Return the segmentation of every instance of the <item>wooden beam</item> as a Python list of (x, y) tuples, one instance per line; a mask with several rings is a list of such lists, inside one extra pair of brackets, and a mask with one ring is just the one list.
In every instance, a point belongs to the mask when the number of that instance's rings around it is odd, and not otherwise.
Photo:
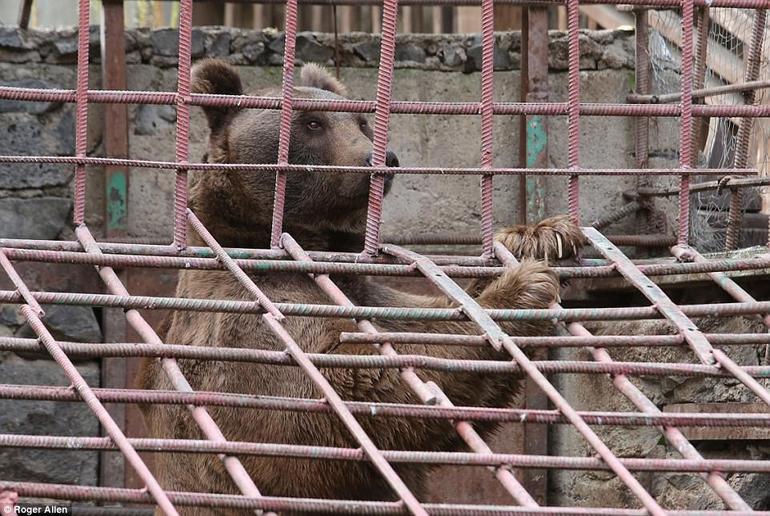
[(614, 6), (604, 5), (585, 5), (580, 7), (580, 12), (587, 16), (591, 20), (595, 21), (597, 24), (606, 29), (616, 29), (622, 27), (634, 27), (634, 21), (633, 17), (617, 10)]

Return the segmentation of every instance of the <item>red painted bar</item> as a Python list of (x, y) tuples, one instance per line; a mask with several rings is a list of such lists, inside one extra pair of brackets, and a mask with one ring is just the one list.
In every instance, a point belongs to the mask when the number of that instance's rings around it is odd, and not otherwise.
[[(257, 498), (261, 496), (256, 486), (237, 457), (221, 455), (220, 457), (229, 475), (244, 495)], [(204, 406), (188, 406), (194, 420), (207, 439), (217, 442), (223, 442), (227, 440)], [(164, 346), (162, 340), (136, 309), (128, 309), (126, 313), (126, 320), (147, 344)], [(180, 391), (192, 393), (192, 388), (173, 358), (161, 359), (162, 367), (174, 388)], [(121, 296), (129, 296), (128, 292), (113, 269), (108, 267), (102, 267), (97, 271), (108, 290)], [(101, 254), (92, 235), (86, 225), (81, 225), (76, 230), (76, 236), (86, 252), (94, 254)]]
[[(568, 38), (569, 38), (568, 61), (568, 168), (579, 171), (580, 119), (580, 61), (579, 38), (579, 0), (567, 0)], [(570, 175), (568, 183), (568, 209), (571, 220), (576, 224), (580, 224), (579, 197), (579, 175)]]
[[(88, 109), (88, 100), (87, 96), (89, 77), (90, 6), (90, 0), (80, 0), (78, 9), (77, 68), (77, 78), (75, 94), (76, 109), (75, 114), (75, 155), (81, 159), (87, 155)], [(85, 219), (86, 170), (84, 164), (78, 163), (75, 167), (75, 181), (73, 217), (76, 225), (82, 224)]]
[[(482, 0), (481, 14), (482, 36), (481, 100), (480, 104), (481, 124), (481, 169), (490, 169), (494, 167), (493, 108), (494, 94), (494, 49), (495, 45), (494, 24), (494, 9), (493, 0)], [(481, 237), (483, 256), (492, 256), (494, 235), (493, 220), (493, 175), (486, 174), (481, 176), (480, 186), (481, 190)]]
[(191, 93), (191, 65), (192, 43), (192, 0), (180, 0), (179, 13), (177, 90), (175, 98), (177, 119), (176, 124), (176, 135), (175, 154), (178, 165), (175, 175), (174, 202), (174, 243), (179, 250), (187, 246), (187, 223), (185, 211), (187, 207), (188, 190), (186, 165), (189, 159), (190, 107), (187, 101)]
[[(150, 391), (134, 389), (91, 388), (99, 401), (110, 403), (129, 403), (185, 405), (204, 405), (267, 410), (324, 413), (332, 413), (331, 406), (322, 399), (290, 398), (204, 391), (188, 392), (161, 390)], [(356, 402), (348, 401), (344, 404), (352, 414), (374, 417), (388, 417), (447, 420), (487, 421), (547, 424), (572, 424), (556, 410), (473, 407), (463, 406), (392, 404), (373, 402)], [(579, 411), (579, 415), (589, 424), (604, 426), (674, 426), (689, 427), (696, 426), (711, 427), (717, 426), (770, 428), (770, 415), (758, 413), (654, 413)], [(35, 400), (74, 402), (82, 401), (77, 392), (65, 387), (58, 387), (0, 384), (0, 399)]]
[[(380, 168), (385, 167), (388, 142), (388, 134), (391, 109), (390, 110), (394, 66), (398, 8), (398, 0), (383, 0), (380, 53), (375, 105), (374, 109), (375, 119), (373, 145), (371, 164), (373, 168)], [(365, 237), (364, 255), (375, 256), (379, 251), (380, 230), (385, 179), (383, 174), (372, 172), (370, 182)]]
[[(278, 165), (288, 165), (293, 110), (294, 76), (296, 38), (298, 15), (297, 0), (287, 0), (285, 9), (284, 42), (284, 50), (281, 95), (281, 109), (279, 126)], [(282, 229), (285, 204), (286, 173), (279, 170), (276, 174), (271, 231), (271, 247), (275, 248), (279, 246)]]

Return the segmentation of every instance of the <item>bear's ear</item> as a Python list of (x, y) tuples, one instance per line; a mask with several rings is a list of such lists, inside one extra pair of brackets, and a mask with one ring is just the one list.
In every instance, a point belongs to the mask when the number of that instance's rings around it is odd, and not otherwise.
[[(193, 67), (191, 75), (191, 93), (209, 94), (242, 95), (243, 91), (241, 80), (239, 75), (235, 68), (223, 61), (214, 59), (207, 59), (200, 62)], [(212, 131), (219, 129), (229, 114), (238, 109), (233, 107), (224, 107), (204, 106), (204, 112), (208, 120), (209, 126)]]
[(299, 86), (311, 87), (329, 91), (337, 94), (341, 96), (347, 96), (347, 90), (343, 84), (333, 76), (323, 67), (313, 63), (308, 63), (303, 66), (301, 70)]

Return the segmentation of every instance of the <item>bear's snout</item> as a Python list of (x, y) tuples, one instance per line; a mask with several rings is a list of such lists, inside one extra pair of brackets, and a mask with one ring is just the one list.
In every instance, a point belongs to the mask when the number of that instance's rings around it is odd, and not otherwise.
[[(386, 153), (386, 159), (385, 163), (386, 167), (399, 167), (399, 161), (397, 155), (389, 149)], [(365, 161), (366, 166), (372, 166), (372, 162), (373, 156), (370, 152)]]

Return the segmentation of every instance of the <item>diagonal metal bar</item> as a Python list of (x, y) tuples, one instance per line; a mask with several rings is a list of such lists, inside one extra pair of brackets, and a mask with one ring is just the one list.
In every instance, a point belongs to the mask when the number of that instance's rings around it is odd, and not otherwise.
[(345, 406), (343, 401), (321, 373), (307, 357), (304, 352), (278, 321), (270, 314), (265, 314), (262, 319), (280, 339), (286, 345), (287, 351), (302, 368), (313, 382), (319, 388), (330, 405), (334, 408), (335, 412), (361, 446), (370, 460), (397, 494), (411, 514), (422, 515), (428, 514), (383, 456), (355, 418)]
[(189, 209), (188, 214), (191, 224), (196, 231), (223, 261), (241, 286), (254, 297), (263, 298), (276, 312), (275, 316), (271, 311), (263, 315), (263, 320), (270, 329), (283, 343), (291, 356), (303, 370), (308, 377), (319, 389), (353, 437), (361, 446), (374, 465), (412, 514), (419, 515), (427, 514), (416, 498), (377, 448), (374, 443), (347, 408), (342, 400), (328, 381), (286, 330), (281, 323), (284, 317), (241, 268), (236, 265), (206, 228)]
[(240, 267), (235, 263), (234, 259), (230, 257), (197, 217), (188, 207), (187, 212), (188, 222), (215, 254), (217, 258), (231, 274), (233, 274), (238, 281), (246, 290), (251, 295), (256, 298), (259, 304), (279, 321), (284, 319), (283, 315), (275, 306), (272, 302)]
[[(424, 404), (433, 406), (438, 405), (444, 408), (455, 409), (454, 405), (437, 385), (425, 382), (419, 377), (412, 367), (405, 367), (400, 370), (400, 376)], [(509, 469), (501, 467), (495, 469), (495, 476), (506, 490), (520, 504), (525, 507), (537, 507), (537, 503), (531, 495), (515, 477)], [(458, 434), (474, 453), (491, 453), (491, 450), (469, 422), (460, 419), (453, 422)], [(353, 303), (327, 275), (314, 275), (313, 278), (320, 288), (336, 303), (343, 307), (354, 307)], [(285, 250), (294, 259), (302, 262), (313, 263), (308, 253), (288, 234), (284, 234), (282, 242)], [(358, 318), (354, 321), (361, 331), (376, 336), (379, 332), (371, 322), (365, 319)], [(376, 349), (385, 357), (400, 357), (389, 342), (375, 344)]]
[[(751, 377), (747, 377), (746, 373), (723, 352), (715, 349), (715, 358), (720, 365), (729, 371), (754, 392), (761, 399), (766, 403), (770, 404), (770, 394), (765, 387)], [(739, 302), (756, 302), (755, 298), (751, 295), (734, 281), (722, 272), (711, 272), (709, 275), (719, 287)], [(689, 260), (700, 263), (709, 261), (695, 250), (686, 246), (676, 246), (672, 248), (672, 254), (681, 260)], [(763, 324), (770, 330), (770, 314), (766, 314), (762, 319)]]
[(660, 515), (666, 514), (655, 500), (623, 465), (607, 446), (585, 422), (568, 402), (553, 386), (514, 342), (483, 310), (471, 297), (447, 276), (441, 270), (438, 266), (426, 258), (414, 252), (395, 246), (384, 245), (383, 251), (403, 259), (411, 259), (427, 279), (456, 302), (460, 304), (467, 316), (477, 324), (485, 334), (494, 347), (496, 338), (500, 347), (505, 349), (522, 369), (548, 397), (577, 430), (596, 451), (618, 477), (642, 503), (651, 514)]
[(38, 317), (45, 317), (45, 312), (44, 311), (30, 291), (27, 286), (11, 263), (6, 254), (4, 249), (0, 248), (0, 265), (11, 281), (26, 304), (35, 312)]
[(613, 244), (597, 230), (589, 227), (583, 229), (584, 233), (596, 250), (615, 264), (619, 272), (649, 300), (653, 303), (658, 311), (667, 319), (672, 322), (701, 362), (705, 364), (714, 364), (713, 347), (697, 327), (670, 298)]
[[(638, 408), (647, 414), (657, 417), (661, 417), (665, 414), (631, 382), (624, 373), (611, 375), (613, 385)], [(727, 482), (720, 472), (714, 471), (702, 476), (717, 495), (730, 507), (735, 510), (751, 510), (749, 506)], [(704, 460), (697, 450), (678, 429), (670, 425), (666, 425), (659, 428), (669, 443), (685, 458), (698, 461)], [(565, 333), (578, 337), (594, 337), (580, 322), (573, 322), (569, 324), (557, 323), (557, 329), (562, 329)], [(495, 251), (498, 258), (505, 265), (511, 267), (518, 263), (515, 257), (501, 243), (496, 243)], [(607, 351), (600, 347), (588, 347), (589, 351), (597, 362), (608, 364), (614, 363)], [(559, 304), (554, 301), (552, 308), (561, 308)]]
[[(245, 496), (260, 497), (260, 492), (237, 457), (221, 455), (219, 457), (233, 481), (239, 489)], [(204, 406), (187, 405), (193, 418), (206, 438), (215, 442), (227, 442), (226, 438)], [(162, 340), (136, 309), (128, 309), (125, 315), (128, 322), (146, 343), (154, 345), (164, 345)], [(180, 392), (193, 393), (194, 391), (182, 372), (176, 360), (172, 358), (164, 358), (160, 360), (163, 369), (174, 388)], [(110, 291), (120, 296), (129, 296), (128, 292), (113, 269), (109, 267), (100, 267), (98, 272), (102, 280)], [(94, 254), (102, 254), (86, 225), (76, 227), (76, 236), (86, 252)]]
[(109, 436), (141, 479), (160, 507), (167, 515), (171, 516), (179, 514), (158, 482), (131, 445), (122, 431), (69, 358), (41, 321), (42, 310), (38, 304), (31, 295), (28, 288), (4, 254), (0, 250), (0, 259), (6, 272), (16, 285), (20, 292), (25, 292), (34, 305), (26, 304), (22, 305), (22, 313), (42, 345), (61, 368), (74, 389), (102, 424)]

